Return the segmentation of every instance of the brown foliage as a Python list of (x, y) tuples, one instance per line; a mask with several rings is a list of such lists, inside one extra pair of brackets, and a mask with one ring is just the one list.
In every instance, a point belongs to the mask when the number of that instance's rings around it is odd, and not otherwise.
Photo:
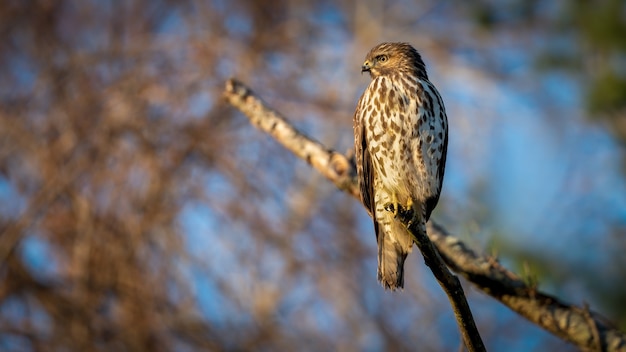
[[(322, 338), (323, 328), (309, 329), (311, 312), (297, 308), (306, 302), (288, 299), (301, 284), (343, 310), (354, 297), (339, 297), (334, 287), (356, 285), (350, 277), (361, 270), (361, 261), (371, 254), (356, 237), (351, 202), (329, 191), (319, 192), (319, 182), (293, 173), (291, 166), (280, 162), (288, 156), (275, 146), (261, 148), (259, 137), (219, 101), (222, 82), (233, 70), (245, 76), (280, 60), (279, 52), (298, 52), (304, 45), (286, 27), (299, 25), (302, 32), (306, 24), (286, 20), (278, 5), (263, 2), (218, 4), (138, 1), (124, 3), (39, 1), (5, 3), (0, 9), (1, 82), (0, 123), (0, 172), (3, 204), (0, 222), (0, 348), (10, 350), (170, 350), (182, 346), (211, 349), (247, 348), (265, 345), (293, 348), (307, 338), (324, 347), (332, 338)], [(302, 58), (300, 67), (285, 68), (264, 83), (289, 82), (303, 67), (314, 64)], [(237, 17), (225, 18), (226, 13), (239, 14), (239, 19), (266, 30), (241, 32)], [(345, 207), (336, 209), (319, 208), (320, 199), (332, 197)], [(294, 83), (280, 85), (296, 101), (300, 94)], [(290, 331), (276, 316), (278, 309), (285, 309)], [(328, 100), (318, 93), (321, 108), (334, 104), (331, 92)], [(323, 278), (322, 273), (340, 266), (345, 268)], [(326, 233), (316, 239), (304, 234), (310, 231)], [(258, 171), (272, 163), (273, 175)], [(291, 315), (303, 320), (298, 326)], [(297, 280), (305, 272), (306, 282)]]
[[(346, 13), (344, 27), (362, 26), (354, 41), (363, 48), (337, 50), (337, 28), (326, 28), (321, 10), (332, 6), (324, 2), (226, 1), (30, 1), (5, 1), (0, 7), (0, 350), (213, 350), (252, 349), (293, 350), (304, 345), (314, 350), (341, 349), (441, 350), (457, 347), (460, 341), (445, 299), (427, 288), (418, 256), (406, 263), (412, 270), (404, 293), (386, 296), (376, 283), (373, 233), (361, 207), (268, 138), (253, 130), (245, 119), (220, 101), (223, 82), (232, 74), (265, 91), (263, 95), (285, 113), (300, 119), (293, 122), (305, 131), (314, 129), (324, 144), (347, 150), (351, 145), (351, 117), (361, 83), (357, 74), (362, 54), (377, 39), (369, 36), (381, 23), (367, 24), (369, 8), (346, 1), (331, 5)], [(501, 334), (501, 323), (481, 314), (476, 319), (487, 342)], [(508, 325), (507, 339), (524, 335), (519, 325)]]

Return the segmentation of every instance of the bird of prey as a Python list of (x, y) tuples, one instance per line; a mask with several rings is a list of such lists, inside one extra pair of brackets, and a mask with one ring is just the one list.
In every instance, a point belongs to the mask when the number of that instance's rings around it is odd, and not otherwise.
[(399, 212), (408, 212), (412, 213), (411, 223), (416, 223), (418, 229), (426, 234), (426, 223), (439, 200), (445, 168), (448, 134), (447, 118), (442, 98), (433, 84), (428, 80), (425, 65), (420, 55), (409, 43), (383, 43), (374, 47), (367, 55), (360, 72), (368, 72), (372, 79), (359, 101), (354, 117), (355, 156), (361, 199), (373, 218), (378, 247), (378, 279), (385, 288), (393, 290), (404, 287), (404, 262), (413, 245), (413, 238), (398, 218)]

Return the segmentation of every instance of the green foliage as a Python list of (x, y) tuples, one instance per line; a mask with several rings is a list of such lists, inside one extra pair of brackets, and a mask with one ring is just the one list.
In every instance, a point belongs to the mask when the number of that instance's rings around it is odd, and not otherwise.
[[(584, 299), (594, 307), (600, 307), (602, 312), (606, 312), (608, 318), (622, 328), (626, 328), (626, 307), (623, 303), (626, 298), (626, 285), (621, 284), (626, 278), (623, 268), (625, 260), (623, 254), (623, 247), (626, 243), (624, 240), (618, 240), (616, 249), (606, 251), (606, 262), (591, 262), (587, 260), (575, 260), (533, 247), (521, 247), (512, 241), (502, 231), (494, 231), (488, 245), (488, 252), (497, 253), (501, 258), (506, 259), (506, 266), (511, 267), (515, 273), (519, 273), (528, 285), (553, 294), (567, 302), (579, 304), (578, 299), (572, 277), (576, 276), (578, 282), (584, 282), (592, 295)], [(614, 263), (608, 267), (606, 263)]]
[(581, 48), (586, 49), (594, 61), (588, 64), (591, 68), (589, 88), (587, 94), (587, 104), (589, 111), (592, 115), (598, 114), (602, 115), (626, 109), (626, 73), (623, 68), (626, 63), (626, 30), (625, 9), (624, 2), (619, 0), (608, 0), (592, 2), (579, 0), (570, 3), (569, 14), (570, 20), (568, 24), (570, 28), (577, 30), (580, 36), (579, 40)]
[(600, 76), (590, 85), (587, 103), (592, 116), (598, 114), (609, 113), (626, 109), (626, 78), (618, 76), (617, 72), (610, 72)]
[(626, 23), (624, 13), (625, 6), (623, 1), (619, 0), (590, 1), (578, 0), (570, 3), (568, 11), (572, 19), (571, 26), (579, 30), (586, 42), (591, 44), (592, 48), (604, 52), (622, 52), (626, 51)]
[[(606, 0), (592, 1), (578, 0), (549, 5), (544, 2), (515, 0), (498, 3), (483, 1), (473, 5), (471, 12), (478, 27), (490, 32), (513, 27), (528, 29), (528, 34), (536, 38), (536, 68), (543, 71), (560, 70), (580, 79), (585, 87), (583, 100), (591, 119), (607, 121), (610, 126), (617, 124), (626, 108), (626, 3), (621, 0)], [(612, 127), (612, 131), (619, 140), (626, 141), (626, 132), (622, 129)]]

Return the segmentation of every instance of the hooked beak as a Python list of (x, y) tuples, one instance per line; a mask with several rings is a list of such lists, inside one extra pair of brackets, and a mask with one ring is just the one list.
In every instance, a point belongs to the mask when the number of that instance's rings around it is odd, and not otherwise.
[(371, 68), (371, 63), (369, 61), (365, 61), (361, 68), (361, 73), (368, 72), (370, 72)]

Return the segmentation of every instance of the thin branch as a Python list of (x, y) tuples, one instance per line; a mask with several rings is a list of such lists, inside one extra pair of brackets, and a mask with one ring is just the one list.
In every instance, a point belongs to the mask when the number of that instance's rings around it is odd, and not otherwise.
[(459, 279), (451, 273), (431, 241), (427, 235), (419, 229), (419, 223), (411, 222), (413, 215), (409, 212), (400, 212), (399, 218), (413, 237), (415, 243), (418, 247), (424, 258), (425, 262), (448, 297), (450, 302), (465, 345), (470, 352), (479, 351), (485, 351), (485, 347), (475, 324), (474, 319)]
[[(345, 156), (327, 149), (318, 142), (314, 141), (300, 133), (282, 117), (267, 108), (261, 100), (257, 98), (249, 88), (231, 79), (227, 84), (226, 90), (233, 93), (232, 97), (239, 97), (244, 100), (244, 104), (235, 105), (241, 109), (255, 126), (268, 133), (299, 157), (306, 161), (341, 188), (347, 189), (358, 198), (357, 188), (352, 186), (354, 182), (354, 168)], [(426, 263), (449, 298), (464, 342), (470, 352), (486, 350), (476, 326), (462, 287), (458, 278), (451, 273), (440, 257), (427, 236), (421, 234), (418, 228), (410, 224), (411, 216), (406, 216), (401, 220), (413, 236), (415, 242), (422, 253)]]
[[(460, 240), (448, 234), (442, 226), (430, 221), (428, 225), (428, 236), (448, 267), (474, 284), (479, 290), (496, 299), (533, 323), (583, 350), (594, 351), (617, 351), (626, 352), (626, 335), (598, 314), (587, 308), (563, 303), (558, 299), (528, 286), (519, 276), (501, 266), (495, 258), (478, 254), (472, 250)], [(353, 163), (345, 156), (327, 148), (296, 130), (289, 122), (267, 106), (245, 85), (234, 80), (228, 80), (223, 94), (229, 104), (243, 112), (255, 126), (273, 136), (278, 142), (307, 162), (341, 189), (358, 199), (358, 187)]]
[(574, 344), (582, 350), (591, 351), (626, 351), (626, 335), (599, 314), (586, 308), (564, 303), (557, 298), (541, 292), (530, 286), (521, 278), (514, 273), (501, 266), (495, 258), (478, 254), (470, 249), (460, 240), (448, 234), (441, 225), (431, 221), (428, 225), (428, 235), (444, 260), (450, 268), (474, 284), (483, 292), (491, 296), (528, 320), (560, 338)]
[(9, 257), (15, 250), (18, 246), (22, 237), (24, 236), (25, 230), (35, 222), (42, 209), (60, 195), (68, 185), (74, 181), (80, 170), (80, 161), (75, 161), (63, 170), (48, 179), (40, 190), (31, 198), (30, 203), (23, 214), (22, 214), (15, 220), (5, 225), (4, 228), (0, 228), (0, 268), (6, 265)]

